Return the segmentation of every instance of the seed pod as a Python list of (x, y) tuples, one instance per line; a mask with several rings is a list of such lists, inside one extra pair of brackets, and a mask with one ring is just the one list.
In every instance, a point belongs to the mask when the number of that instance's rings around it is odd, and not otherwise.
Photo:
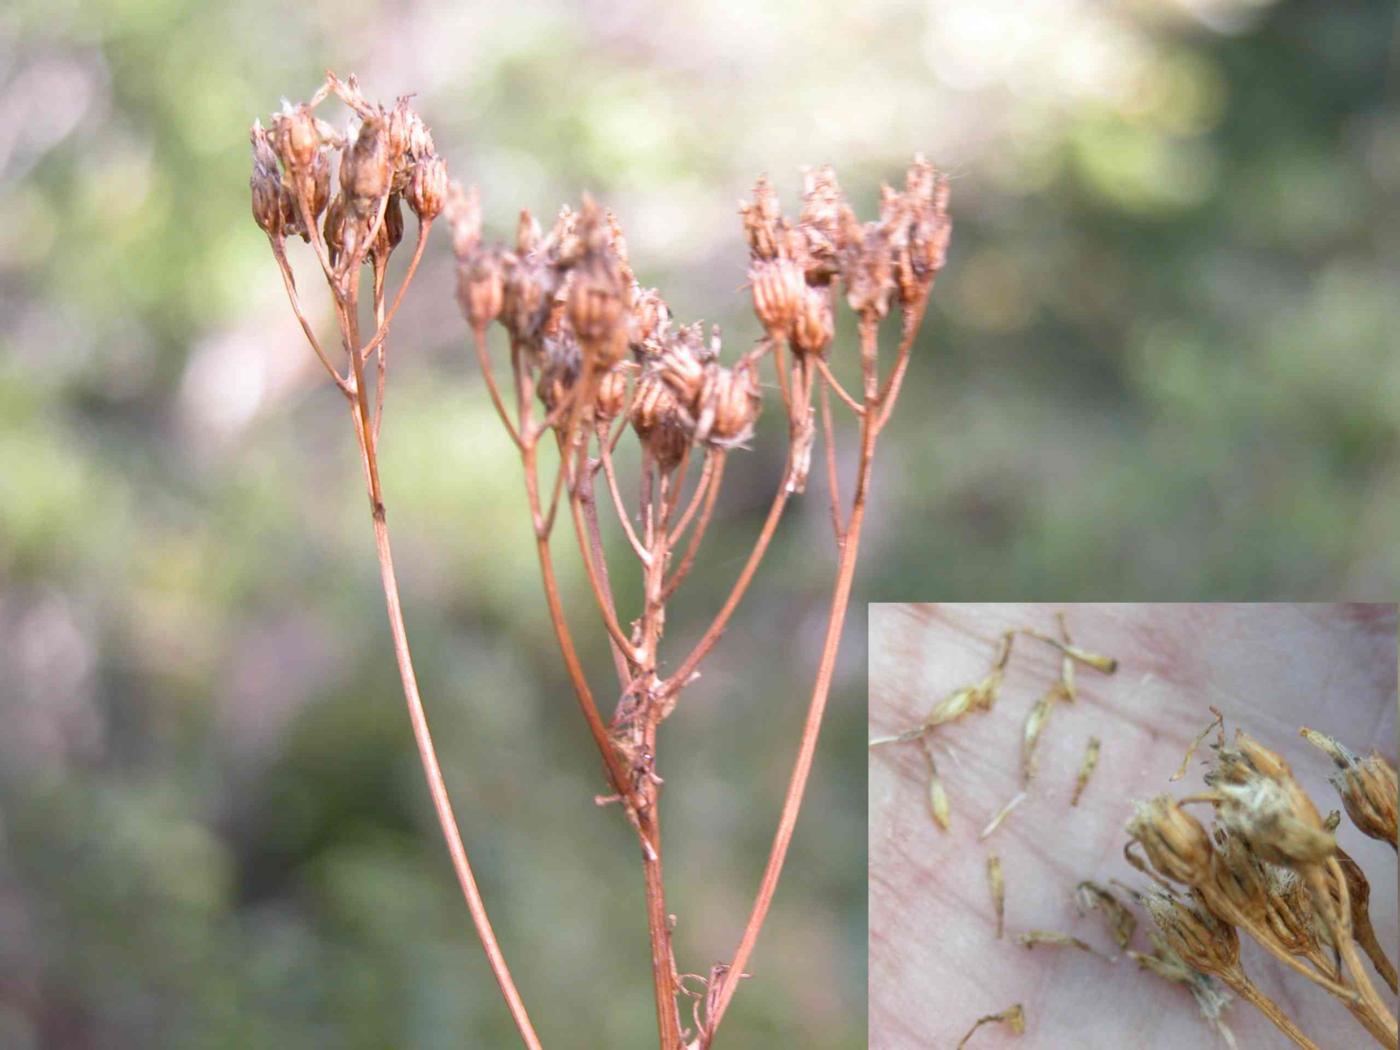
[(375, 242), (370, 253), (381, 261), (386, 260), (402, 241), (404, 230), (404, 222), (399, 194), (391, 194), (386, 204), (383, 219)]
[(834, 336), (834, 319), (830, 303), (826, 294), (816, 288), (809, 287), (804, 289), (793, 323), (791, 341), (794, 348), (801, 353), (818, 355), (824, 352)]
[(458, 297), (465, 316), (474, 329), (482, 331), (501, 314), (504, 295), (504, 285), (500, 260), (497, 252), (478, 249), (463, 263), (458, 266)]
[(1205, 778), (1223, 798), (1218, 808), (1220, 823), (1244, 839), (1261, 859), (1273, 863), (1294, 866), (1322, 862), (1332, 855), (1336, 845), (1334, 834), (1327, 829), (1313, 802), (1296, 782), (1288, 764), (1277, 754), (1237, 729), (1233, 748), (1219, 748), (1216, 768)]
[(887, 314), (894, 288), (890, 245), (884, 233), (876, 223), (871, 223), (859, 228), (858, 235), (848, 231), (848, 246), (842, 261), (842, 277), (847, 289), (847, 301), (852, 310), (863, 317), (883, 318)]
[(761, 396), (757, 377), (751, 367), (741, 366), (734, 369), (717, 369), (712, 391), (707, 400), (705, 433), (699, 436), (717, 446), (724, 448), (733, 447), (749, 440), (761, 409)]
[(287, 171), (298, 175), (310, 171), (323, 142), (318, 124), (310, 108), (305, 105), (300, 105), (294, 108), (286, 108), (274, 118), (273, 135), (276, 151)]
[(606, 422), (616, 418), (626, 405), (629, 378), (625, 368), (614, 368), (602, 376), (598, 381), (594, 404), (595, 419)]
[(1203, 973), (1219, 976), (1237, 971), (1239, 956), (1239, 939), (1234, 927), (1221, 921), (1206, 908), (1195, 902), (1189, 902), (1162, 892), (1143, 894), (1142, 902), (1162, 933), (1167, 946), (1187, 965)]
[(341, 186), (352, 213), (363, 220), (369, 218), (377, 207), (379, 201), (390, 189), (391, 172), (388, 147), (383, 120), (375, 116), (363, 123), (353, 144), (348, 144), (343, 153), (340, 175)]
[(276, 155), (260, 122), (255, 122), (250, 133), (253, 161), (250, 179), (252, 214), (258, 225), (275, 240), (283, 237), (283, 190)]
[(776, 193), (765, 174), (756, 181), (752, 202), (741, 202), (740, 211), (752, 256), (757, 260), (772, 260), (778, 256), (782, 223), (781, 211)]
[(443, 208), (446, 200), (447, 186), (447, 169), (442, 157), (428, 156), (418, 160), (412, 167), (405, 195), (409, 205), (421, 222), (429, 222), (436, 218)]
[(476, 251), (480, 243), (482, 231), (482, 221), (478, 188), (474, 186), (466, 191), (459, 182), (451, 181), (447, 190), (444, 210), (452, 233), (453, 252), (460, 262), (466, 262)]
[(802, 269), (789, 259), (773, 259), (756, 263), (750, 270), (750, 280), (755, 312), (768, 333), (786, 333), (792, 326), (806, 289)]
[(323, 225), (323, 236), (330, 261), (334, 265), (344, 250), (346, 217), (345, 201), (343, 195), (337, 195), (331, 202), (325, 214)]
[(701, 362), (692, 345), (684, 336), (683, 331), (663, 349), (657, 363), (660, 376), (675, 394), (678, 402), (694, 415), (698, 414), (702, 392), (706, 379), (705, 365)]
[(631, 345), (639, 347), (663, 339), (670, 320), (670, 314), (668, 306), (653, 288), (633, 293), (633, 304), (629, 321), (629, 341)]
[(1199, 821), (1185, 811), (1169, 796), (1162, 795), (1147, 802), (1137, 802), (1135, 814), (1127, 826), (1128, 834), (1141, 843), (1150, 862), (1159, 874), (1170, 880), (1195, 886), (1208, 877), (1212, 848), (1209, 835)]
[(838, 258), (842, 243), (841, 208), (845, 199), (830, 165), (806, 172), (804, 179), (804, 200), (799, 219), (799, 228), (804, 236), (807, 262), (806, 277), (809, 283), (820, 286), (828, 284), (838, 271)]
[(1338, 770), (1329, 779), (1338, 792), (1348, 815), (1357, 828), (1368, 836), (1397, 846), (1397, 773), (1377, 751), (1364, 759), (1329, 736), (1304, 727), (1300, 734), (1331, 757)]

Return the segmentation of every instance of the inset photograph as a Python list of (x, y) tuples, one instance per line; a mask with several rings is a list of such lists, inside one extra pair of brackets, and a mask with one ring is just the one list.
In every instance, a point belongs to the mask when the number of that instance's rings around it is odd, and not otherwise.
[(919, 1047), (1396, 1047), (1397, 1034), (1397, 621), (1395, 604), (871, 604), (869, 618), (870, 1046), (882, 1050)]

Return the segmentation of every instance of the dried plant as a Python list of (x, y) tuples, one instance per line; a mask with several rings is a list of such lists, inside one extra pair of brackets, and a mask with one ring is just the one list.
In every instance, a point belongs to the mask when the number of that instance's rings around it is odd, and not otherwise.
[(972, 1038), (975, 1033), (985, 1025), (995, 1023), (1004, 1024), (1013, 1033), (1017, 1035), (1025, 1034), (1025, 1013), (1021, 1004), (1017, 1003), (1003, 1011), (980, 1017), (958, 1043), (956, 1050), (962, 1050)]
[[(1238, 936), (1245, 933), (1286, 966), (1335, 995), (1380, 1045), (1397, 1047), (1396, 1018), (1372, 984), (1357, 952), (1360, 946), (1393, 992), (1396, 971), (1371, 929), (1368, 912), (1369, 884), (1360, 867), (1336, 845), (1337, 820), (1323, 819), (1283, 758), (1241, 730), (1227, 745), (1222, 716), (1216, 710), (1215, 760), (1205, 779), (1210, 790), (1181, 800), (1164, 795), (1139, 804), (1128, 826), (1127, 860), (1159, 885), (1161, 891), (1139, 896), (1173, 953), (1194, 970), (1220, 978), (1236, 995), (1251, 1002), (1299, 1046), (1314, 1046), (1281, 1009), (1253, 986), (1238, 962)], [(1385, 823), (1385, 812), (1395, 812), (1395, 772), (1383, 758), (1375, 754), (1364, 764), (1330, 737), (1305, 729), (1302, 734), (1329, 754), (1342, 771), (1333, 779), (1358, 830), (1394, 843), (1394, 822)], [(1182, 807), (1195, 802), (1212, 806), (1216, 823), (1211, 831)]]
[[(350, 405), (367, 475), (396, 648), (429, 782), (480, 934), (524, 1040), (538, 1045), (475, 890), (422, 717), (389, 557), (377, 455), (389, 325), (413, 274), (433, 217), (446, 210), (458, 265), (458, 292), (490, 398), (519, 455), (545, 598), (571, 685), (605, 767), (609, 792), (598, 801), (616, 803), (638, 835), (650, 935), (655, 1006), (662, 1050), (709, 1047), (736, 991), (770, 906), (801, 805), (832, 680), (867, 509), (877, 440), (890, 419), (949, 239), (948, 184), (923, 158), (914, 159), (902, 190), (884, 187), (877, 221), (859, 222), (828, 167), (808, 173), (800, 214), (790, 221), (765, 178), (740, 210), (751, 259), (749, 284), (763, 336), (726, 365), (718, 331), (674, 323), (663, 297), (637, 282), (618, 221), (591, 199), (562, 210), (548, 233), (523, 211), (512, 249), (484, 244), (478, 193), (449, 183), (427, 132), (403, 99), (391, 110), (366, 103), (353, 83), (330, 78), (308, 105), (284, 107), (269, 133), (254, 127), (253, 213), (268, 234), (303, 331)], [(702, 977), (676, 969), (663, 877), (658, 732), (721, 637), (755, 576), (791, 497), (805, 490), (819, 419), (837, 554), (829, 616), (800, 742), (765, 871), (733, 957)], [(675, 662), (662, 653), (668, 608), (696, 563), (721, 491), (728, 456), (754, 438), (766, 369), (771, 367), (787, 424), (787, 457), (763, 525), (728, 595), (692, 649)], [(551, 541), (561, 501), (567, 508), (600, 627), (609, 640), (618, 684), (614, 709), (605, 721), (586, 676), (562, 604)], [(283, 248), (290, 233), (312, 243), (332, 293), (348, 368), (338, 372), (305, 317)], [(619, 613), (598, 506), (608, 501), (643, 580), (633, 614)], [(386, 311), (383, 267), (402, 234), (401, 200), (419, 216), (418, 241), (410, 271)], [(853, 415), (858, 433), (852, 496), (843, 502), (838, 474), (836, 408)], [(348, 104), (359, 125), (341, 136), (312, 112), (331, 94)], [(359, 326), (360, 267), (372, 264), (374, 337), (362, 341)], [(835, 314), (841, 298), (854, 313), (858, 338), (851, 354), (835, 344)], [(506, 332), (509, 385), (499, 384), (487, 337), (493, 322)], [(624, 479), (616, 450), (623, 440), (635, 440), (641, 455), (636, 478)], [(879, 331), (891, 314), (899, 317), (893, 350), (879, 350)], [(692, 999), (692, 1029), (682, 1027), (677, 997)], [(543, 476), (542, 445), (556, 464), (553, 479)], [(859, 386), (849, 391), (836, 373), (858, 374)], [(338, 181), (330, 177), (334, 152), (341, 153)], [(372, 399), (365, 375), (376, 374)]]
[[(252, 128), (253, 171), (250, 180), (253, 217), (267, 235), (294, 313), (312, 350), (346, 400), (365, 475), (377, 552), (395, 651), (412, 727), (437, 815), (470, 913), (503, 996), (526, 1046), (540, 1045), (489, 921), (446, 789), (420, 697), (402, 613), (391, 549), (378, 455), (387, 371), (389, 327), (418, 268), (431, 226), (445, 204), (447, 173), (428, 129), (403, 97), (391, 109), (365, 100), (353, 76), (344, 82), (331, 74), (307, 103), (285, 103), (266, 130), (258, 121)], [(340, 338), (339, 366), (323, 346), (307, 316), (286, 253), (287, 239), (298, 236), (311, 245), (329, 290)], [(388, 261), (403, 239), (403, 204), (415, 214), (418, 224), (413, 256), (392, 300), (386, 291)], [(334, 95), (351, 111), (351, 125), (341, 132), (316, 115), (317, 108)], [(362, 269), (370, 267), (370, 311), (374, 335), (362, 338)]]

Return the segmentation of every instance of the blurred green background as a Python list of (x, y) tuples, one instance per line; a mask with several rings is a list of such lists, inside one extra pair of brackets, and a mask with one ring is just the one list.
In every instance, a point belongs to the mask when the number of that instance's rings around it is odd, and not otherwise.
[[(953, 249), (882, 455), (856, 599), (1394, 598), (1400, 578), (1400, 295), (1400, 139), (1394, 3), (958, 1), (937, 4), (633, 4), (339, 3), (184, 5), (168, 0), (19, 0), (0, 11), (0, 1047), (511, 1045), (511, 1037), (438, 838), (398, 692), (358, 467), (342, 409), (301, 340), (247, 199), (247, 124), (315, 88), (323, 68), (358, 72), (372, 98), (412, 91), (457, 177), (481, 184), (490, 229), (506, 236), (521, 204), (545, 216), (586, 187), (619, 211), (641, 280), (661, 286), (679, 318), (721, 322), (732, 354), (754, 337), (735, 202), (765, 169), (794, 208), (803, 165), (832, 161), (864, 214), (919, 148), (954, 175)], [(648, 1046), (653, 1028), (640, 880), (633, 839), (615, 812), (594, 808), (600, 769), (563, 679), (537, 585), (516, 462), (466, 358), (446, 238), (438, 235), (398, 323), (382, 456), (409, 626), (448, 777), (499, 936), (549, 1046)], [(814, 667), (833, 559), (820, 484), (790, 517), (732, 631), (663, 733), (668, 870), (681, 969), (700, 971), (731, 952), (762, 866)], [(782, 887), (723, 1045), (860, 1046), (865, 1033), (864, 626), (856, 604), (815, 776)], [(732, 579), (782, 463), (772, 410), (753, 451), (735, 462), (700, 572), (672, 617), (672, 646), (683, 646)], [(612, 671), (576, 571), (564, 583), (599, 688)]]

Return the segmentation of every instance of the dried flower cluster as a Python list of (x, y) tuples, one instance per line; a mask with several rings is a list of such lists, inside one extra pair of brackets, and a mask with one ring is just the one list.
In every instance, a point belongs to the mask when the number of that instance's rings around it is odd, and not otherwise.
[[(1215, 757), (1205, 778), (1209, 791), (1180, 801), (1165, 795), (1140, 803), (1127, 827), (1130, 838), (1124, 855), (1159, 887), (1138, 897), (1161, 933), (1153, 970), (1174, 972), (1177, 965), (1214, 978), (1257, 1007), (1299, 1046), (1315, 1046), (1286, 1014), (1251, 983), (1239, 963), (1239, 934), (1248, 935), (1282, 963), (1336, 996), (1381, 1046), (1396, 1047), (1396, 1018), (1374, 988), (1357, 951), (1364, 952), (1393, 993), (1396, 989), (1395, 969), (1372, 930), (1367, 909), (1369, 886), (1364, 873), (1336, 843), (1337, 820), (1323, 818), (1282, 757), (1241, 730), (1228, 745), (1218, 711)], [(1395, 846), (1395, 772), (1378, 754), (1362, 761), (1331, 738), (1307, 729), (1302, 734), (1331, 755), (1341, 771), (1333, 780), (1356, 827)], [(1194, 802), (1213, 806), (1214, 826), (1209, 829), (1182, 806)]]
[[(795, 222), (784, 217), (772, 186), (763, 178), (741, 211), (751, 256), (750, 289), (763, 336), (728, 363), (718, 330), (676, 322), (663, 296), (637, 279), (618, 220), (591, 199), (560, 211), (548, 232), (522, 211), (513, 247), (486, 244), (477, 192), (452, 185), (446, 208), (458, 264), (458, 294), (491, 399), (521, 457), (547, 602), (578, 701), (607, 766), (612, 792), (600, 801), (620, 803), (639, 836), (648, 896), (658, 1017), (663, 1046), (708, 1046), (737, 986), (776, 886), (808, 774), (849, 595), (876, 439), (890, 415), (950, 232), (946, 184), (921, 157), (910, 167), (903, 191), (885, 190), (879, 221), (859, 223), (828, 168), (809, 175), (801, 213)], [(727, 626), (766, 551), (790, 495), (804, 490), (816, 435), (814, 395), (820, 392), (833, 525), (840, 554), (828, 628), (802, 740), (767, 869), (734, 957), (707, 976), (676, 974), (661, 875), (657, 733)], [(727, 455), (751, 440), (762, 405), (761, 369), (771, 366), (788, 421), (788, 459), (763, 527), (728, 597), (691, 651), (673, 664), (663, 658), (662, 645), (670, 603), (696, 562), (721, 489)], [(578, 661), (557, 588), (549, 541), (560, 502), (566, 502), (598, 616), (612, 643), (619, 697), (606, 724)], [(642, 587), (632, 616), (620, 615), (597, 506), (610, 501), (618, 527), (641, 568)], [(850, 510), (842, 508), (831, 403), (833, 392), (860, 423), (859, 458)], [(834, 311), (838, 286), (857, 315), (860, 350), (839, 367), (859, 371), (862, 395), (850, 395), (833, 372)], [(902, 315), (902, 332), (892, 365), (882, 370), (877, 349), (878, 326), (894, 308)], [(492, 323), (503, 328), (508, 349), (509, 389), (499, 384), (486, 336)], [(629, 434), (640, 450), (640, 468), (632, 485), (622, 476), (616, 449)], [(559, 453), (552, 485), (541, 479), (540, 442)], [(681, 1029), (676, 994), (694, 997), (693, 1028)]]
[[(947, 182), (921, 157), (909, 167), (903, 189), (884, 188), (877, 220), (860, 223), (828, 167), (809, 173), (799, 216), (785, 218), (771, 184), (762, 178), (740, 213), (751, 256), (750, 285), (762, 337), (727, 363), (718, 330), (675, 323), (662, 295), (637, 281), (617, 218), (590, 199), (561, 210), (548, 232), (522, 211), (512, 247), (485, 243), (479, 194), (450, 182), (429, 131), (403, 98), (390, 109), (366, 101), (355, 82), (330, 76), (308, 103), (284, 106), (268, 129), (253, 125), (252, 213), (269, 238), (302, 331), (348, 402), (366, 473), (382, 574), (406, 697), (443, 830), (491, 965), (526, 1045), (539, 1045), (485, 915), (444, 789), (414, 679), (391, 560), (377, 453), (386, 377), (388, 328), (417, 267), (431, 223), (442, 212), (451, 224), (458, 295), (493, 404), (520, 456), (545, 597), (574, 693), (605, 765), (610, 794), (636, 830), (642, 859), (658, 1025), (662, 1050), (709, 1047), (735, 991), (772, 901), (807, 782), (850, 596), (877, 440), (891, 415), (951, 232)], [(837, 560), (830, 612), (804, 728), (768, 862), (734, 956), (702, 976), (676, 971), (662, 872), (657, 732), (724, 631), (757, 571), (791, 495), (804, 491), (816, 440), (819, 402)], [(696, 562), (720, 492), (728, 453), (752, 440), (763, 401), (761, 371), (771, 366), (788, 424), (787, 462), (763, 526), (728, 596), (689, 654), (672, 663), (661, 652), (669, 603)], [(562, 607), (550, 541), (561, 501), (567, 506), (602, 629), (610, 640), (618, 684), (616, 705), (605, 722), (584, 672)], [(296, 235), (311, 244), (331, 292), (346, 365), (335, 366), (305, 315), (284, 247)], [(634, 617), (620, 616), (598, 511), (600, 486), (617, 512), (617, 526), (642, 570)], [(860, 431), (850, 504), (841, 500), (832, 395), (850, 411)], [(415, 255), (391, 303), (384, 289), (388, 258), (403, 239), (403, 204), (419, 219)], [(833, 344), (839, 290), (856, 316), (859, 346), (844, 356)], [(505, 332), (511, 387), (498, 385), (487, 333), (495, 323)], [(635, 486), (627, 485), (614, 453), (629, 433), (641, 451)], [(364, 263), (370, 264), (374, 335), (362, 339), (359, 298)], [(339, 132), (314, 112), (332, 96), (349, 107), (353, 123)], [(882, 363), (878, 328), (894, 312), (901, 318), (897, 346)], [(541, 478), (540, 444), (558, 455), (553, 479)], [(677, 997), (691, 998), (693, 1027), (682, 1028)], [(859, 375), (858, 392), (847, 391), (836, 372)]]

